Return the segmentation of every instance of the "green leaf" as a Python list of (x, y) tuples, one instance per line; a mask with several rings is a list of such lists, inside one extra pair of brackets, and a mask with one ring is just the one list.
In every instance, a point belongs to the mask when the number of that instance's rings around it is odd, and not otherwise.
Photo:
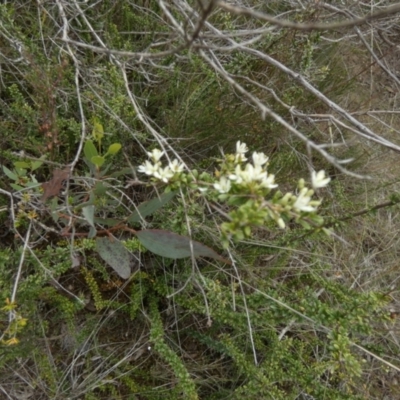
[(107, 164), (109, 165), (105, 165), (107, 166), (103, 168), (100, 174), (100, 177), (106, 176), (109, 169), (110, 169), (111, 165), (112, 164)]
[(14, 181), (18, 179), (18, 175), (17, 175), (9, 169), (7, 168), (8, 167), (2, 166), (2, 168), (4, 172), (10, 179), (14, 180)]
[(96, 247), (97, 251), (101, 257), (120, 277), (124, 279), (128, 279), (131, 274), (131, 269), (130, 265), (131, 261), (131, 255), (121, 242), (115, 239), (112, 241), (108, 238), (96, 238)]
[(199, 242), (193, 240), (191, 241), (189, 237), (179, 235), (169, 231), (153, 229), (143, 230), (136, 233), (139, 240), (143, 246), (152, 252), (163, 257), (176, 259), (189, 257), (192, 255), (190, 243), (192, 241), (193, 251), (193, 255), (196, 257), (206, 257), (218, 260), (230, 264), (230, 261), (225, 259), (212, 249)]
[(101, 156), (97, 155), (98, 156), (94, 156), (89, 160), (98, 167), (100, 167), (104, 164), (105, 160), (105, 158)]
[(94, 205), (96, 201), (96, 196), (94, 192), (93, 194), (93, 191), (89, 193), (91, 194), (90, 195), (88, 201), (84, 202), (76, 197), (74, 199), (73, 203), (78, 203), (75, 207), (75, 212), (76, 212), (84, 207)]
[(152, 214), (156, 211), (161, 208), (173, 198), (176, 194), (176, 192), (167, 192), (169, 193), (164, 193), (159, 197), (153, 198), (152, 200), (141, 203), (128, 219), (127, 221), (130, 223), (135, 223), (140, 222), (140, 220)]
[(311, 225), (307, 222), (304, 220), (301, 219), (297, 221), (302, 227), (308, 230), (311, 229)]
[(15, 170), (16, 174), (20, 177), (23, 177), (27, 175), (27, 170), (23, 168), (20, 168), (16, 167)]
[(120, 143), (113, 143), (115, 144), (111, 144), (108, 149), (107, 154), (114, 155), (117, 153), (118, 153), (122, 146)]
[(32, 161), (31, 164), (31, 170), (33, 171), (39, 168), (43, 163), (43, 161), (36, 160), (38, 161)]
[(105, 186), (103, 182), (100, 181), (95, 184), (94, 189), (93, 191), (96, 196), (101, 196), (105, 194), (106, 194), (108, 188)]
[(98, 155), (97, 149), (96, 148), (92, 141), (89, 140), (85, 142), (84, 151), (85, 156), (88, 161), (91, 161), (92, 157), (94, 157)]
[(82, 208), (82, 213), (85, 219), (89, 224), (91, 226), (94, 228), (94, 216), (95, 206), (93, 205), (89, 205)]
[(54, 197), (54, 198), (51, 199), (50, 202), (49, 201), (51, 215), (54, 221), (55, 222), (57, 223), (59, 219), (58, 208), (58, 199)]
[(15, 163), (14, 161), (14, 166), (18, 168), (28, 169), (30, 168), (30, 164), (26, 162), (22, 161), (16, 161)]
[(31, 182), (27, 182), (26, 185), (27, 188), (33, 188), (41, 186), (42, 185), (37, 182), (33, 182), (35, 181)]
[(14, 190), (19, 191), (25, 189), (25, 188), (19, 185), (15, 184), (10, 184), (10, 185)]
[(95, 227), (90, 227), (90, 229), (88, 235), (88, 239), (90, 239), (96, 237), (97, 231)]

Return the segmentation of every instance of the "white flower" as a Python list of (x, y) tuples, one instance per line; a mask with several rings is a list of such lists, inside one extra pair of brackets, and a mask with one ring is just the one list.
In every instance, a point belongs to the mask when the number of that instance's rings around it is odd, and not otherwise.
[(236, 144), (236, 154), (245, 154), (248, 150), (247, 145), (245, 143), (241, 143), (239, 140)]
[(147, 175), (153, 175), (153, 177), (158, 170), (159, 170), (160, 166), (160, 164), (159, 163), (155, 163), (154, 165), (150, 162), (148, 161), (144, 161), (146, 162), (138, 167), (138, 171), (146, 174)]
[(322, 170), (317, 173), (314, 171), (312, 171), (312, 187), (315, 189), (322, 188), (324, 187), (330, 182), (331, 178), (329, 177), (326, 178), (325, 176), (325, 172), (326, 171)]
[(161, 168), (161, 167), (154, 173), (154, 177), (155, 177), (161, 180), (165, 183), (168, 183), (169, 179), (173, 177), (174, 176), (174, 172), (172, 172), (170, 168), (168, 166), (164, 168)]
[(239, 184), (243, 182), (242, 174), (243, 172), (240, 165), (237, 165), (235, 169), (235, 173), (234, 174), (230, 174), (229, 177), (230, 180), (234, 181)]
[(274, 182), (274, 175), (268, 176), (267, 172), (260, 166), (254, 166), (248, 163), (246, 165), (244, 170), (242, 170), (240, 165), (236, 166), (234, 174), (229, 175), (229, 179), (239, 184), (244, 183), (256, 182), (260, 182), (261, 186), (268, 188), (273, 188), (278, 186)]
[(266, 177), (266, 178), (261, 181), (261, 187), (266, 187), (264, 188), (272, 189), (278, 187), (278, 186), (279, 185), (274, 183), (275, 176), (271, 174)]
[(245, 182), (260, 181), (267, 179), (267, 172), (263, 170), (261, 166), (254, 166), (251, 164), (247, 164), (242, 174), (243, 179)]
[(319, 203), (315, 201), (311, 202), (311, 197), (307, 195), (309, 190), (307, 189), (309, 188), (303, 188), (297, 198), (294, 204), (293, 203), (293, 208), (299, 211), (310, 212), (316, 211), (316, 207), (311, 206), (313, 205), (317, 205)]
[(247, 146), (245, 143), (241, 143), (239, 140), (236, 144), (236, 149), (235, 162), (238, 163), (244, 162), (248, 160), (247, 159), (245, 156), (245, 154), (248, 150)]
[(164, 152), (158, 149), (153, 149), (152, 152), (147, 152), (148, 156), (152, 159), (154, 163), (157, 163), (161, 158), (164, 154)]
[(254, 152), (252, 156), (253, 160), (254, 166), (262, 166), (267, 163), (269, 159), (264, 153), (260, 152), (261, 153), (255, 152)]
[(223, 176), (220, 179), (219, 183), (214, 183), (214, 185), (213, 185), (216, 190), (221, 193), (227, 193), (229, 192), (231, 188), (231, 184), (230, 180)]
[(177, 159), (175, 159), (170, 163), (169, 164), (169, 168), (175, 173), (179, 173), (183, 171), (184, 169), (184, 164), (179, 162)]

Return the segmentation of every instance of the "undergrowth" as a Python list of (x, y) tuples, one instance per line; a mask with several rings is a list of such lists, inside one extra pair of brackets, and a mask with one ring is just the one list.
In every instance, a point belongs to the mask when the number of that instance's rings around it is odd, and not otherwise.
[[(63, 27), (56, 1), (49, 5), (6, 3), (0, 6), (2, 57), (1, 101), (0, 206), (0, 391), (10, 399), (251, 399), (392, 399), (400, 392), (394, 375), (399, 372), (397, 330), (397, 267), (398, 227), (397, 169), (392, 164), (381, 166), (383, 150), (373, 150), (365, 140), (352, 140), (349, 132), (327, 117), (328, 107), (278, 69), (238, 49), (220, 57), (225, 70), (263, 100), (315, 143), (341, 144), (332, 150), (354, 160), (349, 172), (370, 174), (374, 181), (358, 181), (328, 163), (320, 154), (310, 156), (310, 148), (270, 117), (260, 118), (254, 105), (212, 69), (199, 52), (182, 50), (177, 57), (171, 54), (156, 62), (117, 61), (114, 55), (76, 46), (73, 51), (58, 36)], [(298, 72), (329, 96), (344, 105), (358, 90), (357, 102), (365, 104), (369, 94), (360, 78), (365, 70), (351, 61), (355, 55), (364, 61), (369, 59), (355, 41), (325, 41), (321, 33), (283, 30), (266, 34), (253, 47), (277, 56), (278, 60)], [(239, 193), (229, 204), (223, 191), (208, 197), (200, 190), (222, 187), (224, 173), (246, 152), (238, 151), (244, 140), (252, 151), (266, 153), (277, 183), (285, 194), (313, 169), (325, 169), (331, 178), (329, 186), (318, 191), (314, 210), (282, 215), (272, 212), (258, 224), (261, 212), (243, 214), (243, 196)], [(101, 1), (70, 18), (71, 29), (77, 42), (98, 44), (92, 32), (100, 32), (106, 47), (135, 52), (167, 51), (172, 46), (167, 14), (154, 2)], [(136, 233), (162, 231), (191, 248), (189, 258), (163, 257)], [(155, 164), (160, 146), (170, 162), (187, 167), (163, 181), (154, 174), (145, 175), (146, 151)], [(230, 35), (251, 23), (248, 18), (215, 12), (209, 20)], [(271, 2), (267, 12), (286, 12), (290, 2)], [(314, 18), (314, 10), (305, 10), (296, 17), (305, 22)], [(303, 181), (289, 202), (301, 195)], [(168, 242), (161, 242), (161, 255), (168, 251)], [(274, 186), (273, 179), (264, 197), (268, 199)], [(270, 201), (280, 204), (283, 194), (278, 194)], [(398, 130), (397, 118), (386, 122)], [(253, 20), (253, 28), (262, 29), (262, 22)], [(171, 12), (178, 20), (183, 16), (175, 11)], [(259, 195), (256, 187), (249, 198)]]

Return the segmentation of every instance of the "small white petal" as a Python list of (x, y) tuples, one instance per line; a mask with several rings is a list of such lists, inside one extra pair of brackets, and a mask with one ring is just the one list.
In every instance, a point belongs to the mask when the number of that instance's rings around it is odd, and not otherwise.
[(184, 164), (179, 162), (177, 159), (175, 159), (169, 164), (169, 168), (175, 173), (179, 173), (183, 171), (184, 169)]
[(157, 172), (154, 173), (154, 177), (161, 180), (166, 183), (168, 183), (169, 179), (173, 177), (174, 175), (174, 174), (170, 169), (168, 166), (164, 168), (159, 168)]
[(221, 177), (219, 183), (214, 183), (214, 185), (213, 185), (216, 190), (221, 193), (227, 193), (229, 192), (231, 188), (231, 184), (230, 180), (225, 177)]
[(157, 163), (161, 158), (164, 154), (164, 152), (158, 149), (154, 149), (150, 152), (147, 152), (148, 156), (152, 159), (154, 163)]
[(229, 177), (230, 180), (234, 181), (239, 184), (243, 182), (242, 175), (243, 171), (241, 170), (241, 166), (239, 165), (237, 165), (235, 169), (235, 173), (234, 174), (230, 174)]
[(278, 183), (277, 185), (274, 181), (275, 178), (274, 175), (270, 174), (270, 175), (261, 181), (261, 186), (267, 188), (272, 189), (278, 187)]
[(154, 164), (154, 165), (147, 160), (146, 160), (144, 164), (143, 164), (138, 167), (138, 171), (147, 175), (154, 175), (158, 170), (160, 166), (158, 163)]
[(267, 163), (269, 159), (264, 153), (260, 152), (261, 153), (255, 152), (254, 152), (252, 156), (253, 160), (254, 166), (262, 166)]
[(311, 206), (310, 204), (311, 198), (310, 196), (307, 196), (308, 190), (307, 188), (303, 188), (297, 198), (294, 204), (293, 203), (293, 208), (299, 211), (310, 212), (312, 212), (316, 210), (316, 208)]
[(251, 181), (262, 181), (266, 179), (267, 179), (267, 172), (259, 165), (254, 166), (250, 164), (247, 164), (246, 169), (247, 172), (250, 176)]
[(329, 177), (326, 178), (325, 176), (325, 172), (326, 171), (322, 170), (317, 173), (314, 171), (312, 171), (312, 177), (311, 175), (312, 181), (312, 187), (315, 189), (322, 188), (326, 186), (330, 182), (331, 178)]
[(245, 143), (241, 143), (239, 140), (236, 144), (236, 154), (245, 154), (248, 150), (247, 145)]

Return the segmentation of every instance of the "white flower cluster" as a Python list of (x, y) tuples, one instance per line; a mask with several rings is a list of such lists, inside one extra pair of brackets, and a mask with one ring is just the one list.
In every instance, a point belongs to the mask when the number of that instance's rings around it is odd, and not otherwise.
[(247, 163), (243, 169), (241, 163), (247, 161), (247, 157), (245, 155), (248, 149), (245, 143), (238, 141), (236, 145), (236, 152), (234, 161), (236, 165), (234, 171), (227, 176), (221, 176), (219, 182), (215, 183), (214, 187), (219, 193), (224, 194), (230, 191), (233, 183), (240, 185), (245, 185), (253, 183), (256, 183), (257, 187), (270, 189), (278, 187), (278, 185), (274, 183), (275, 176), (267, 173), (266, 166), (269, 158), (263, 153), (254, 152), (252, 156), (253, 164)]
[(138, 167), (138, 171), (170, 185), (170, 189), (182, 187), (197, 191), (215, 201), (227, 202), (232, 207), (229, 213), (229, 221), (221, 223), (221, 229), (224, 246), (229, 246), (229, 240), (239, 241), (246, 237), (250, 237), (253, 227), (262, 226), (269, 221), (275, 221), (280, 228), (285, 228), (286, 222), (294, 219), (305, 227), (320, 226), (322, 218), (315, 213), (321, 201), (317, 199), (313, 199), (314, 191), (324, 187), (329, 183), (330, 178), (325, 176), (325, 171), (311, 171), (311, 189), (307, 188), (303, 179), (299, 179), (298, 192), (282, 194), (279, 190), (272, 194), (271, 189), (276, 189), (275, 176), (267, 171), (268, 162), (269, 158), (262, 152), (253, 152), (249, 162), (246, 155), (248, 151), (247, 145), (238, 141), (236, 145), (236, 153), (228, 155), (220, 163), (219, 169), (214, 175), (207, 172), (199, 174), (196, 170), (184, 172), (185, 168), (184, 164), (175, 159), (166, 166), (160, 161), (165, 153), (157, 149), (147, 153), (150, 158)]
[[(269, 190), (279, 187), (275, 182), (275, 175), (267, 173), (267, 167), (269, 158), (262, 152), (254, 152), (252, 155), (252, 162), (245, 162), (249, 159), (245, 156), (249, 149), (246, 144), (239, 141), (236, 144), (236, 152), (230, 163), (226, 164), (228, 167), (216, 183), (211, 184), (220, 195), (235, 194), (241, 191), (250, 190), (253, 194), (256, 192), (263, 197), (267, 194)], [(320, 200), (313, 200), (314, 190), (325, 187), (331, 179), (325, 175), (325, 171), (322, 170), (318, 172), (312, 171), (311, 177), (312, 189), (304, 188), (304, 180), (301, 179), (299, 183), (299, 192), (296, 196), (291, 193), (286, 193), (279, 202), (287, 212), (291, 211), (300, 212), (314, 212), (320, 204)], [(184, 164), (175, 159), (166, 166), (164, 168), (160, 160), (166, 153), (158, 149), (155, 149), (147, 153), (150, 160), (148, 160), (138, 167), (138, 171), (167, 183), (173, 178), (184, 171)], [(199, 188), (200, 191), (206, 193), (208, 188)], [(279, 219), (278, 224), (283, 227), (284, 225), (283, 221)]]
[[(212, 186), (221, 194), (225, 194), (230, 192), (233, 184), (241, 185), (256, 184), (257, 189), (273, 189), (279, 187), (275, 182), (275, 176), (267, 172), (266, 167), (268, 162), (268, 158), (263, 152), (254, 152), (252, 156), (252, 164), (248, 163), (243, 167), (242, 163), (247, 161), (246, 153), (249, 152), (246, 144), (239, 141), (236, 144), (236, 153), (234, 159), (234, 171), (226, 175), (220, 177), (219, 181)], [(305, 181), (301, 180), (300, 191), (296, 196), (291, 193), (287, 193), (282, 200), (288, 210), (292, 209), (297, 212), (315, 212), (321, 201), (311, 199), (315, 189), (323, 188), (330, 182), (330, 178), (325, 176), (325, 171), (322, 170), (318, 172), (312, 171), (311, 180), (313, 189), (309, 189), (303, 186)], [(279, 225), (283, 225), (282, 221)]]
[(159, 149), (155, 149), (147, 153), (151, 161), (146, 160), (144, 164), (143, 164), (138, 167), (138, 171), (147, 175), (152, 176), (164, 182), (164, 183), (168, 183), (169, 181), (175, 174), (180, 173), (184, 170), (184, 164), (175, 159), (163, 168), (160, 160), (165, 153)]

